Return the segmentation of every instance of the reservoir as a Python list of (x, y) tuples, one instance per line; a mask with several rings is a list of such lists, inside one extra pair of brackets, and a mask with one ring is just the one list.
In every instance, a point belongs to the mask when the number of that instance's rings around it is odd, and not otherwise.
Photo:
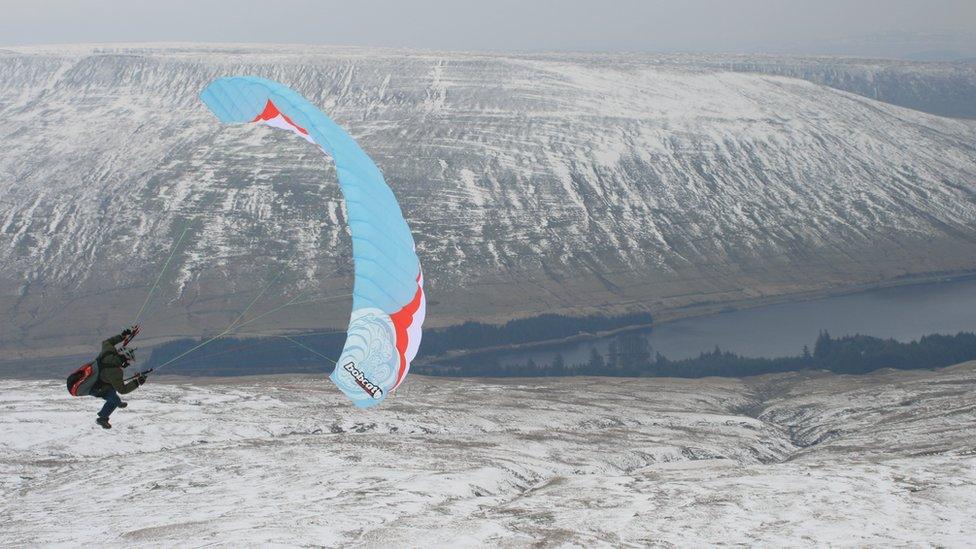
[[(976, 277), (944, 282), (886, 288), (809, 301), (777, 304), (669, 322), (636, 333), (647, 339), (652, 349), (673, 360), (693, 357), (717, 347), (748, 357), (777, 357), (799, 355), (805, 345), (812, 349), (819, 332), (826, 329), (833, 337), (861, 334), (907, 342), (929, 334), (955, 334), (961, 331), (976, 331)], [(593, 348), (604, 354), (616, 335), (602, 338), (527, 351), (503, 353), (492, 356), (502, 364), (525, 364), (530, 358), (539, 364), (551, 362), (558, 354), (569, 364), (586, 362)]]

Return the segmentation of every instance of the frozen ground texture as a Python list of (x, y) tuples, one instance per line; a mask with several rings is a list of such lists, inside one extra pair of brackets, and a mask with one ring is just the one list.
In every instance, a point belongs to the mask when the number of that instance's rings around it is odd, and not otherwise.
[(321, 377), (286, 377), (153, 382), (131, 396), (131, 406), (113, 417), (116, 428), (107, 432), (93, 425), (95, 399), (72, 399), (54, 382), (0, 381), (0, 545), (261, 545), (265, 544), (355, 546), (698, 546), (718, 543), (775, 546), (874, 546), (923, 545), (964, 546), (976, 539), (976, 450), (976, 362), (937, 371), (883, 372), (857, 377), (813, 373), (770, 376), (746, 380), (600, 379), (442, 380), (415, 376), (378, 410), (356, 411)]
[[(266, 76), (292, 85), (349, 129), (385, 172), (414, 231), (428, 289), (430, 327), (469, 319), (492, 322), (551, 312), (570, 315), (651, 310), (659, 318), (694, 307), (718, 307), (800, 293), (824, 292), (976, 270), (976, 121), (938, 117), (871, 98), (914, 104), (937, 95), (972, 106), (976, 66), (800, 58), (623, 55), (490, 55), (339, 48), (189, 46), (24, 47), (0, 52), (0, 345), (6, 355), (84, 352), (92, 339), (129, 323), (173, 245), (190, 224), (150, 313), (146, 333), (158, 338), (220, 331), (271, 280), (283, 272), (264, 309), (306, 290), (310, 297), (348, 293), (350, 252), (343, 205), (330, 162), (301, 139), (265, 128), (220, 126), (197, 98), (212, 78), (240, 73)], [(309, 302), (251, 327), (259, 331), (345, 326), (349, 304)]]

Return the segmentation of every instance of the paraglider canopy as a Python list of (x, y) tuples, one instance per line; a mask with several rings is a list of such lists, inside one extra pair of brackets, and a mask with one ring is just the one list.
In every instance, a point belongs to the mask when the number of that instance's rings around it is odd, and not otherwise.
[(413, 238), (395, 197), (375, 163), (343, 129), (298, 93), (281, 84), (259, 77), (231, 77), (214, 80), (201, 94), (201, 99), (223, 123), (259, 123), (291, 131), (333, 157), (345, 203), (352, 241), (354, 270), (353, 307), (345, 344), (330, 379), (359, 407), (377, 405), (403, 382), (419, 346), (425, 309), (422, 273)]

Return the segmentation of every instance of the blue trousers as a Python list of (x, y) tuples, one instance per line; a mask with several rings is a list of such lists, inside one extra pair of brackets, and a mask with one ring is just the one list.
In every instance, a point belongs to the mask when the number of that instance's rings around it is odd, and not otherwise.
[(101, 418), (108, 418), (119, 405), (122, 401), (114, 388), (110, 386), (107, 386), (91, 393), (92, 396), (98, 397), (104, 399), (105, 403), (97, 415)]

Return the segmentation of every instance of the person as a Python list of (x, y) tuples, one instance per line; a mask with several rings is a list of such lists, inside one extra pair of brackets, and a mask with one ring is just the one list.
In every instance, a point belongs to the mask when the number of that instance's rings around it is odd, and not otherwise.
[(127, 329), (118, 335), (103, 341), (101, 350), (96, 360), (99, 368), (99, 378), (89, 393), (92, 396), (104, 399), (105, 403), (97, 415), (96, 423), (105, 429), (112, 429), (108, 418), (117, 407), (126, 408), (128, 404), (122, 401), (119, 394), (128, 394), (146, 382), (146, 375), (142, 373), (138, 374), (126, 383), (124, 376), (124, 369), (135, 359), (133, 350), (124, 348), (120, 350), (115, 347), (133, 333), (133, 329)]

